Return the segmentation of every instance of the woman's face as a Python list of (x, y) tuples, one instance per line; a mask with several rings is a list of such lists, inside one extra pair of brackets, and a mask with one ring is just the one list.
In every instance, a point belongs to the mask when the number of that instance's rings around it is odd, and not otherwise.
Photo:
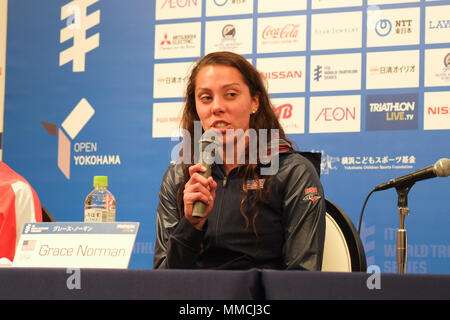
[(225, 136), (226, 130), (235, 130), (242, 129), (244, 133), (249, 128), (250, 116), (259, 108), (259, 100), (258, 96), (252, 97), (248, 87), (244, 81), (242, 76), (237, 69), (229, 66), (219, 65), (210, 65), (202, 68), (198, 73), (195, 84), (195, 96), (196, 110), (205, 131), (210, 129), (216, 131), (222, 139), (221, 144), (229, 143), (230, 137)]

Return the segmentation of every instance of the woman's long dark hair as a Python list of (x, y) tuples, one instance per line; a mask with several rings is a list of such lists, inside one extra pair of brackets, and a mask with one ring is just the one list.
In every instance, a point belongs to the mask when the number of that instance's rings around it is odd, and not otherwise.
[[(257, 133), (261, 129), (267, 129), (267, 133), (272, 129), (277, 129), (279, 134), (279, 138), (289, 142), (279, 122), (265, 86), (260, 74), (246, 59), (239, 55), (231, 52), (213, 52), (200, 59), (192, 70), (188, 81), (183, 112), (181, 122), (181, 128), (185, 130), (189, 133), (192, 139), (194, 136), (194, 121), (201, 121), (196, 111), (195, 98), (195, 86), (198, 73), (204, 67), (212, 65), (220, 65), (233, 67), (239, 71), (250, 92), (250, 97), (259, 97), (259, 107), (254, 115), (253, 113), (250, 118), (249, 128), (254, 129)], [(248, 197), (248, 192), (245, 182), (252, 178), (259, 185), (258, 165), (262, 162), (258, 157), (257, 164), (246, 164), (238, 167), (238, 171), (243, 177), (244, 194), (241, 200), (240, 211), (246, 222), (246, 229), (249, 225), (249, 218), (247, 214), (243, 209), (243, 205)], [(188, 170), (189, 166), (194, 163), (194, 148), (195, 140), (190, 145), (191, 150), (184, 150), (191, 155), (191, 164), (183, 163), (184, 181), (178, 190), (177, 201), (180, 214), (183, 212), (183, 195), (184, 185), (190, 178)], [(256, 207), (258, 202), (260, 202), (262, 197), (262, 189), (256, 188), (256, 198), (249, 208)], [(255, 220), (260, 211), (257, 210), (252, 219), (252, 223), (256, 236)], [(266, 146), (270, 145), (270, 136), (268, 133), (267, 137)], [(180, 156), (183, 157), (183, 148), (180, 152)], [(262, 142), (258, 141), (258, 149)], [(258, 133), (256, 138), (259, 139)]]

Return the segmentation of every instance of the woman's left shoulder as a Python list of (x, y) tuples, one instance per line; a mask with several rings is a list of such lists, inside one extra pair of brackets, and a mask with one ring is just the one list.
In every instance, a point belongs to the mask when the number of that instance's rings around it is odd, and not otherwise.
[(320, 157), (317, 153), (301, 152), (296, 151), (292, 152), (280, 154), (280, 171), (296, 169), (311, 170), (319, 174), (320, 172)]

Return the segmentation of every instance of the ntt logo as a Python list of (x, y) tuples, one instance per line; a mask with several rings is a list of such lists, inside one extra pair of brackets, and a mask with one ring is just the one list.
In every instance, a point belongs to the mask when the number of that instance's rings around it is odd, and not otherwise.
[(223, 6), (229, 1), (227, 0), (214, 0), (214, 3), (218, 6)]

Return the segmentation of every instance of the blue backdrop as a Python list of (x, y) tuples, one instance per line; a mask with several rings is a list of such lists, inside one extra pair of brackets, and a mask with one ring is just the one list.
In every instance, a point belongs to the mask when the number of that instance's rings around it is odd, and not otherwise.
[[(117, 202), (117, 220), (141, 222), (130, 268), (152, 268), (155, 233), (155, 218), (161, 179), (170, 162), (172, 149), (178, 142), (171, 139), (168, 133), (176, 121), (183, 96), (177, 90), (186, 83), (178, 70), (211, 50), (227, 49), (241, 53), (257, 67), (265, 68), (274, 101), (292, 104), (296, 119), (283, 119), (286, 126), (293, 125), (289, 136), (301, 150), (322, 152), (322, 180), (327, 198), (339, 205), (357, 226), (363, 201), (373, 187), (390, 179), (433, 164), (439, 159), (450, 156), (450, 118), (449, 113), (450, 69), (450, 1), (342, 1), (341, 5), (333, 1), (280, 1), (275, 10), (269, 1), (232, 0), (129, 0), (41, 1), (15, 0), (9, 2), (3, 161), (27, 178), (36, 190), (42, 202), (59, 221), (83, 221), (84, 198), (91, 191), (93, 175), (107, 175)], [(438, 178), (417, 183), (408, 195), (410, 214), (406, 219), (409, 247), (407, 273), (448, 273), (450, 269), (450, 244), (449, 179)], [(373, 193), (366, 207), (361, 234), (369, 264), (379, 265), (382, 272), (396, 272), (395, 231), (398, 226), (397, 197), (395, 189)], [(305, 64), (298, 66), (298, 73), (281, 73), (283, 59), (301, 56)], [(292, 80), (291, 85), (276, 87), (277, 80)], [(336, 36), (337, 47), (326, 40)], [(349, 13), (353, 20), (339, 19)], [(221, 32), (220, 39), (214, 38), (216, 29)], [(295, 91), (298, 80), (304, 86)], [(64, 51), (74, 46), (78, 51)]]

